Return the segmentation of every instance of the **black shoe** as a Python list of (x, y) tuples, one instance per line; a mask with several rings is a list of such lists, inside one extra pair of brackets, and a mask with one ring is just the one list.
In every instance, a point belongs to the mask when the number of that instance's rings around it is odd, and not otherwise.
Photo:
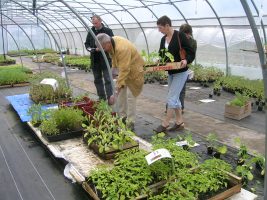
[(179, 125), (175, 123), (174, 126), (173, 126), (169, 129), (167, 130), (170, 131), (175, 131), (184, 129), (184, 122), (180, 123)]
[(156, 129), (152, 129), (157, 133), (161, 133), (162, 132), (166, 133), (168, 127), (169, 126), (165, 127), (161, 125), (159, 125)]

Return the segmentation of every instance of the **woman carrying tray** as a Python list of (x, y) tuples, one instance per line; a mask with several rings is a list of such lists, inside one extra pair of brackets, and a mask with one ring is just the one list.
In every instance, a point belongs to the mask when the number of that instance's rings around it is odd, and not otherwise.
[[(154, 131), (157, 133), (162, 132), (179, 130), (184, 128), (184, 124), (182, 116), (181, 107), (181, 102), (179, 98), (182, 89), (187, 79), (188, 75), (188, 67), (187, 65), (191, 63), (195, 58), (195, 51), (190, 45), (189, 41), (184, 33), (177, 31), (173, 29), (172, 24), (170, 18), (166, 16), (161, 16), (157, 22), (157, 26), (159, 31), (164, 34), (161, 40), (159, 52), (162, 59), (169, 62), (169, 58), (165, 56), (165, 53), (168, 52), (172, 54), (175, 62), (181, 62), (181, 69), (169, 70), (168, 73), (168, 90), (167, 101), (168, 107), (166, 115), (162, 122)], [(170, 121), (175, 113), (175, 124), (169, 129)], [(180, 50), (183, 49), (186, 53), (185, 57), (181, 59), (181, 55)]]

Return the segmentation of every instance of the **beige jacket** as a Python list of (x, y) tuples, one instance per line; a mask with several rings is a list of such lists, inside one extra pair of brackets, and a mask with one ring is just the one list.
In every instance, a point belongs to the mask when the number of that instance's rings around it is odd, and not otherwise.
[(112, 60), (112, 67), (117, 68), (119, 70), (117, 82), (117, 87), (127, 86), (135, 97), (139, 95), (141, 93), (144, 82), (144, 70), (143, 72), (144, 61), (140, 54), (138, 52), (136, 48), (131, 42), (124, 38), (119, 36), (114, 36), (113, 39), (115, 44), (115, 48), (112, 49), (110, 53)]

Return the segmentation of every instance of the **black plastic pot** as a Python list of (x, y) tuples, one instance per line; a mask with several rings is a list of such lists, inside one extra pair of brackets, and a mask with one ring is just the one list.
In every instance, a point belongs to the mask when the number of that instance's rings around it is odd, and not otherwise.
[(182, 145), (183, 149), (185, 150), (189, 150), (189, 146), (187, 145)]
[(212, 155), (213, 153), (213, 147), (212, 146), (208, 146), (207, 149), (207, 154)]
[(221, 92), (217, 92), (217, 96), (220, 96), (221, 94)]
[(242, 166), (245, 162), (245, 160), (241, 158), (240, 157), (237, 161), (237, 165), (238, 165)]
[(211, 94), (209, 94), (209, 98), (212, 98), (214, 96)]
[(258, 106), (258, 111), (263, 111), (263, 107), (262, 106)]
[(218, 158), (216, 159), (220, 159), (221, 153), (219, 152), (214, 152), (213, 157)]

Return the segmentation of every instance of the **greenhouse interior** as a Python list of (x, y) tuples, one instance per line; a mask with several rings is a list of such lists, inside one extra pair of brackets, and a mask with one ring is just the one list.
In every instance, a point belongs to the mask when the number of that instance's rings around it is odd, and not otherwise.
[(267, 91), (267, 0), (77, 0), (0, 0), (1, 27), (0, 46), (0, 121), (0, 200), (128, 200), (224, 200), (242, 200), (267, 199), (267, 179), (265, 175), (267, 148), (266, 132), (267, 128), (267, 108), (265, 95)]

